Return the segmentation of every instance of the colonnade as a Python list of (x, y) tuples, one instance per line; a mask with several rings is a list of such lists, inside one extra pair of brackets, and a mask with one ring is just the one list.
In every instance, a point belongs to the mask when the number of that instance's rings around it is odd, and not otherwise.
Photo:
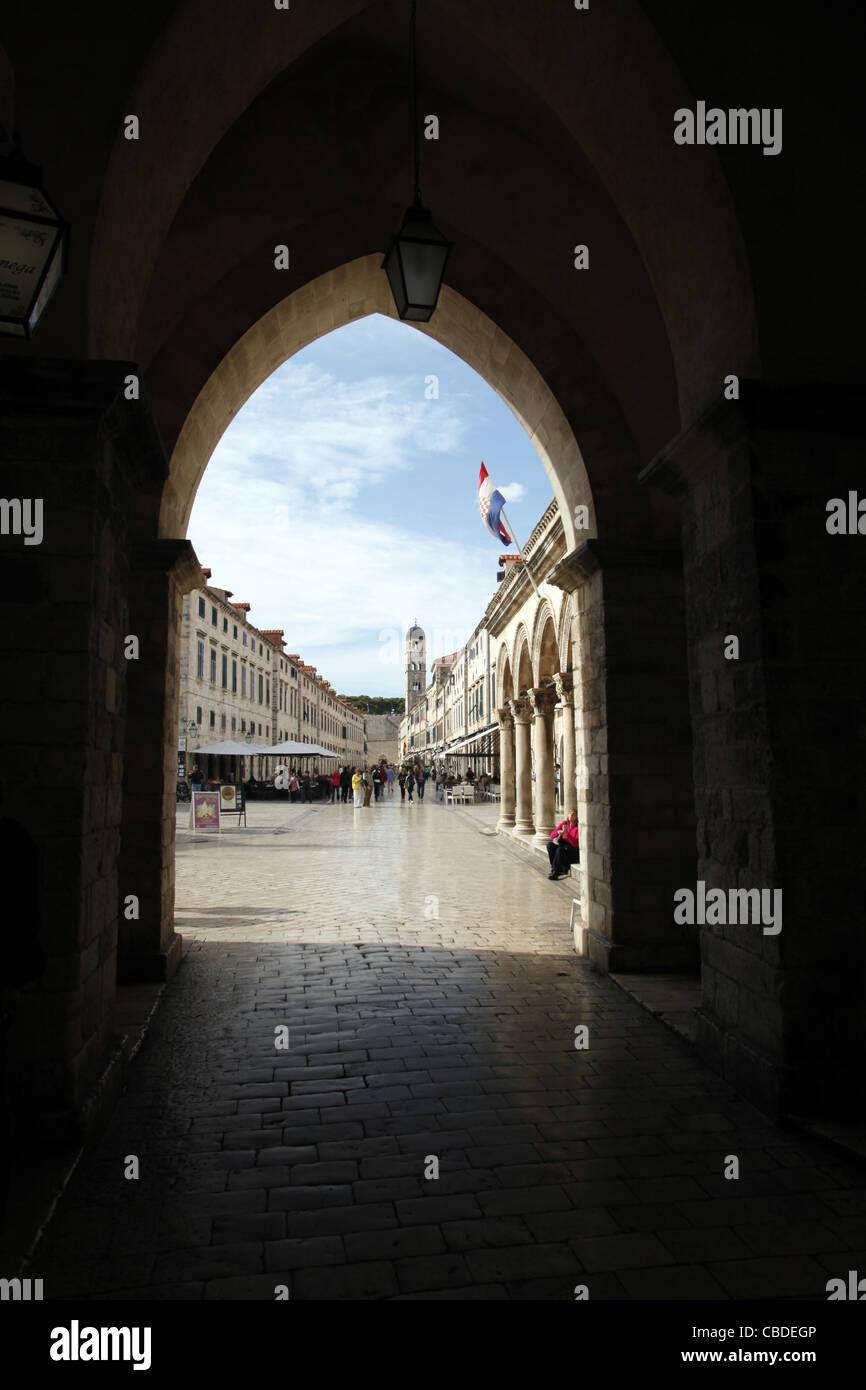
[(512, 832), (545, 847), (557, 818), (554, 771), (555, 752), (554, 725), (556, 709), (561, 709), (563, 753), (561, 775), (565, 794), (564, 809), (566, 815), (576, 802), (576, 762), (572, 672), (555, 673), (553, 686), (533, 687), (525, 690), (498, 709), (500, 736), (501, 808), (498, 829)]

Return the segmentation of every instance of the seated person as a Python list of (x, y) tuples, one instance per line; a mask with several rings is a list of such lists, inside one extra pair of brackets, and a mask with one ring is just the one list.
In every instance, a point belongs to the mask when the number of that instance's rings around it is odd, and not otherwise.
[(550, 842), (547, 847), (551, 866), (549, 879), (556, 880), (566, 874), (570, 865), (580, 861), (577, 811), (572, 809), (568, 818), (564, 821), (551, 833)]

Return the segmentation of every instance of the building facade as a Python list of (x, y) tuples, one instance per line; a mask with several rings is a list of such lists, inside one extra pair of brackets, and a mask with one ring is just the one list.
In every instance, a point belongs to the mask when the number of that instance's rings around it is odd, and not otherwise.
[(400, 742), (401, 720), (400, 715), (383, 714), (379, 715), (370, 714), (365, 716), (367, 735), (366, 760), (371, 766), (384, 760), (389, 764), (395, 764), (400, 758)]
[[(496, 640), (482, 622), (477, 626), (463, 648), (432, 660), (430, 684), (421, 692), (400, 723), (400, 755), (406, 759), (421, 758), (429, 765), (439, 765), (456, 774), (488, 772), (495, 777), (498, 773), (498, 726), (492, 714), (496, 677)], [(415, 626), (407, 637), (407, 686), (412, 682), (413, 670), (410, 661), (410, 638), (414, 643), (422, 630)]]
[[(461, 650), (433, 660), (431, 681), (401, 723), (401, 747), (406, 758), (422, 757), (459, 775), (487, 772), (502, 784), (499, 829), (544, 848), (553, 825), (573, 808), (587, 824), (587, 767), (580, 714), (574, 703), (573, 600), (548, 579), (565, 552), (565, 539), (556, 499), (537, 522), (523, 550), (523, 563), (510, 563), (481, 620)], [(408, 655), (422, 630), (415, 626), (407, 637), (407, 682), (413, 678)]]
[[(265, 752), (272, 745), (287, 740), (319, 745), (338, 754), (339, 762), (309, 758), (304, 764), (312, 772), (363, 761), (366, 749), (366, 716), (338, 695), (329, 682), (295, 653), (286, 653), (283, 629), (259, 630), (249, 620), (250, 603), (232, 601), (232, 592), (209, 584), (203, 589), (194, 589), (183, 597), (179, 656), (178, 777), (187, 776), (196, 762), (206, 777), (231, 777), (234, 772), (266, 781), (279, 762), (292, 762)], [(198, 753), (198, 749), (225, 740), (249, 742), (250, 753), (239, 770), (233, 758)]]

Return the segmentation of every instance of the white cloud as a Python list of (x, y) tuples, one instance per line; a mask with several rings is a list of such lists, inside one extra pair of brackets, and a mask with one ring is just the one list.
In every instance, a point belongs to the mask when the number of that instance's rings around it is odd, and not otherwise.
[(231, 468), (238, 476), (278, 479), (294, 508), (304, 510), (326, 499), (330, 506), (344, 507), (365, 488), (377, 485), (393, 475), (410, 471), (419, 452), (446, 454), (458, 449), (464, 432), (463, 419), (448, 402), (427, 401), (416, 379), (372, 377), (360, 382), (341, 382), (312, 364), (288, 363), (274, 373), (230, 426), (213, 455), (209, 468)]
[[(423, 514), (411, 527), (376, 518), (377, 499), (369, 491), (384, 481), (422, 493), (422, 480), (410, 476), (416, 457), (454, 453), (464, 435), (464, 422), (455, 404), (426, 401), (415, 379), (372, 377), (362, 382), (341, 382), (313, 365), (288, 363), (270, 378), (230, 426), (211, 459), (191, 516), (190, 536), (201, 562), (212, 569), (214, 585), (232, 587), (235, 600), (251, 602), (250, 620), (260, 628), (284, 628), (288, 647), (316, 666), (340, 691), (395, 694), (402, 692), (402, 635), (416, 617), (428, 634), (428, 659), (459, 646), (473, 630), (495, 585), (496, 551), (492, 545), (472, 546), (425, 532)], [(388, 489), (382, 490), (382, 510), (388, 507)]]
[(500, 491), (507, 502), (516, 502), (521, 500), (527, 495), (527, 489), (525, 485), (519, 482), (513, 482), (497, 489)]

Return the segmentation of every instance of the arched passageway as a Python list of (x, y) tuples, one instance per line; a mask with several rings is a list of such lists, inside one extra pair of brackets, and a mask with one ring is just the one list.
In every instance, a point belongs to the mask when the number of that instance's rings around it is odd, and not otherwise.
[[(424, 150), (424, 195), (456, 247), (431, 333), (478, 368), (518, 415), (537, 444), (559, 505), (560, 552), (545, 573), (552, 613), (511, 647), (500, 699), (515, 727), (516, 830), (536, 830), (524, 787), (534, 692), (573, 672), (575, 773), (584, 822), (583, 900), (591, 957), (603, 968), (665, 968), (693, 961), (700, 939), (705, 993), (698, 1044), (723, 1072), (766, 1107), (841, 1105), (858, 1087), (865, 1038), (855, 991), (862, 955), (851, 839), (861, 800), (849, 746), (865, 670), (848, 648), (863, 585), (852, 548), (822, 528), (826, 489), (846, 494), (859, 418), (846, 392), (856, 362), (852, 336), (827, 330), (820, 295), (794, 315), (786, 276), (799, 251), (789, 215), (791, 165), (753, 151), (680, 147), (671, 138), (672, 113), (704, 87), (707, 51), (694, 19), (624, 0), (593, 12), (443, 1), (424, 15), (421, 70), (425, 104), (439, 116), (441, 136)], [(402, 50), (404, 7), (393, 0), (330, 0), (287, 17), (222, 0), (159, 0), (118, 36), (94, 34), (80, 69), (68, 63), (66, 19), (46, 38), (22, 6), (8, 33), (20, 119), (77, 234), (70, 275), (35, 344), (10, 345), (3, 385), (8, 491), (45, 498), (46, 532), (38, 551), (4, 557), (10, 650), (32, 649), (35, 631), (62, 631), (63, 648), (33, 652), (39, 708), (24, 701), (7, 761), (19, 816), (43, 848), (50, 970), (20, 1016), (12, 1055), (40, 1058), (27, 1101), (52, 1124), (85, 1131), (123, 1073), (115, 1036), (115, 980), (171, 976), (181, 950), (172, 919), (175, 641), (182, 594), (202, 578), (184, 530), (195, 489), (224, 424), (275, 365), (328, 329), (369, 312), (390, 312), (378, 260), (410, 192)], [(722, 888), (784, 888), (785, 932), (732, 937), (721, 924), (675, 925), (672, 893), (699, 878)], [(727, 79), (734, 87), (783, 32), (774, 18), (746, 48), (726, 30)], [(780, 59), (771, 104), (798, 107), (797, 73)], [(47, 788), (68, 808), (61, 834), (41, 817)], [(125, 139), (118, 112), (137, 113), (141, 139)], [(290, 269), (275, 270), (274, 247), (290, 247)], [(125, 659), (126, 635), (139, 638), (140, 660)], [(737, 664), (725, 657), (725, 636), (739, 637)], [(589, 248), (589, 270), (575, 268), (577, 245)], [(729, 377), (741, 378), (738, 398), (723, 394)], [(820, 719), (837, 705), (851, 720)], [(804, 829), (803, 805), (821, 808)], [(134, 895), (138, 916), (117, 912)]]

